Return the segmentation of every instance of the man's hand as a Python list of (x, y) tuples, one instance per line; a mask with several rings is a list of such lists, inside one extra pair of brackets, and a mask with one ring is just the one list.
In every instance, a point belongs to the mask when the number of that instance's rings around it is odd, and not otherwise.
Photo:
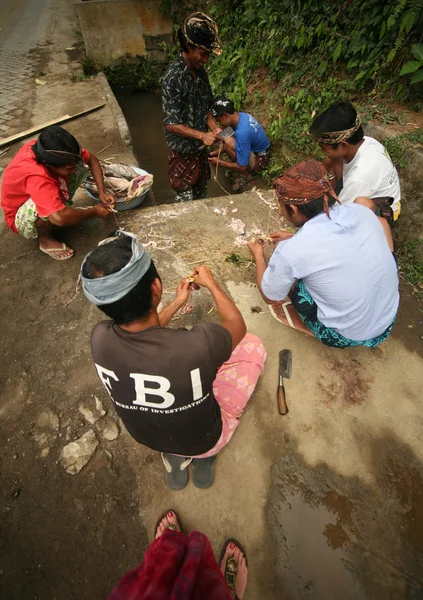
[(219, 150), (214, 150), (209, 153), (209, 157), (214, 157), (218, 156), (219, 152)]
[(261, 241), (257, 240), (253, 241), (254, 240), (250, 240), (247, 244), (248, 247), (250, 251), (254, 258), (255, 259), (264, 255), (264, 245)]
[(108, 217), (111, 213), (111, 207), (112, 206), (103, 204), (99, 203), (101, 204), (96, 204), (92, 207), (95, 211), (95, 216), (99, 218), (104, 218)]
[(217, 127), (213, 129), (213, 133), (218, 136), (218, 134), (222, 132), (222, 128), (221, 127)]
[(115, 209), (116, 204), (116, 200), (115, 196), (111, 194), (104, 193), (99, 195), (102, 204), (110, 206)]
[(201, 140), (205, 146), (209, 147), (213, 145), (214, 144), (216, 140), (216, 136), (215, 134), (211, 132), (206, 132), (208, 133), (203, 133)]
[(221, 164), (223, 162), (217, 159), (219, 158), (215, 157), (209, 157), (208, 160), (209, 163), (215, 165)]
[(214, 279), (209, 267), (204, 265), (197, 267), (194, 271), (194, 275), (195, 281), (199, 286), (208, 288), (209, 289), (217, 284)]
[(182, 307), (187, 301), (188, 300), (189, 292), (189, 284), (188, 280), (184, 279), (182, 279), (178, 284), (175, 296), (175, 302)]
[(283, 241), (293, 237), (294, 233), (286, 231), (277, 231), (279, 232), (270, 233), (270, 237), (272, 238), (272, 242), (275, 244), (281, 241)]

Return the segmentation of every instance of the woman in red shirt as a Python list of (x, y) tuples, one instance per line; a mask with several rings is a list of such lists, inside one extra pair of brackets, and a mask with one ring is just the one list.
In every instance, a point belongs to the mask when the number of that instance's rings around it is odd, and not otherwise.
[[(29, 239), (38, 238), (40, 250), (56, 260), (67, 260), (73, 256), (75, 251), (53, 237), (53, 226), (69, 226), (95, 217), (106, 218), (116, 203), (114, 196), (105, 193), (102, 169), (96, 156), (81, 147), (76, 139), (66, 130), (58, 126), (52, 126), (45, 129), (36, 141), (27, 143), (23, 146), (5, 169), (1, 190), (1, 205), (4, 211), (6, 225), (13, 231)], [(84, 181), (88, 174), (84, 164), (88, 165), (99, 191), (101, 203), (87, 208), (73, 207), (72, 198), (78, 186)]]

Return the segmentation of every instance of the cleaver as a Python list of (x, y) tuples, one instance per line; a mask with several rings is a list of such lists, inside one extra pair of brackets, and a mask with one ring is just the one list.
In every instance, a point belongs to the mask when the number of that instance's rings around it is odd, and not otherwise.
[(278, 406), (280, 415), (285, 415), (288, 413), (288, 409), (286, 401), (286, 397), (284, 383), (284, 378), (290, 378), (292, 370), (292, 351), (288, 349), (284, 349), (279, 352), (279, 383), (277, 395), (278, 399)]
[[(225, 128), (217, 135), (218, 140), (222, 141), (234, 135), (234, 129), (229, 126)], [(204, 144), (198, 149), (200, 150), (204, 149), (206, 147)]]

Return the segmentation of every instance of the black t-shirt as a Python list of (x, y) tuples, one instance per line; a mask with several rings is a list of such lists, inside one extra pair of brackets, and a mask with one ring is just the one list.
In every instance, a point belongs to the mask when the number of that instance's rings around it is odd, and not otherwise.
[(138, 333), (128, 333), (111, 321), (102, 321), (94, 327), (91, 339), (92, 354), (100, 378), (111, 396), (117, 412), (128, 431), (137, 441), (155, 450), (188, 456), (203, 454), (212, 448), (220, 438), (222, 427), (220, 408), (213, 395), (212, 385), (219, 367), (230, 357), (232, 342), (230, 333), (219, 324), (205, 323), (195, 326), (190, 330), (153, 327)]

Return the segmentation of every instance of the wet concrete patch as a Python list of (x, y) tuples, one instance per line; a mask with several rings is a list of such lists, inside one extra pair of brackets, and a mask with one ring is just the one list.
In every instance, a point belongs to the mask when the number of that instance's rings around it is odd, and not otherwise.
[(391, 435), (373, 440), (370, 446), (374, 484), (369, 486), (359, 478), (341, 476), (322, 463), (315, 466), (308, 465), (295, 450), (295, 441), (290, 443), (289, 451), (274, 466), (272, 472), (272, 488), (268, 505), (270, 528), (278, 546), (277, 566), (286, 597), (307, 600), (345, 600), (390, 598), (407, 600), (421, 598), (423, 593), (423, 520), (421, 514), (423, 465), (415, 456), (410, 448)]

